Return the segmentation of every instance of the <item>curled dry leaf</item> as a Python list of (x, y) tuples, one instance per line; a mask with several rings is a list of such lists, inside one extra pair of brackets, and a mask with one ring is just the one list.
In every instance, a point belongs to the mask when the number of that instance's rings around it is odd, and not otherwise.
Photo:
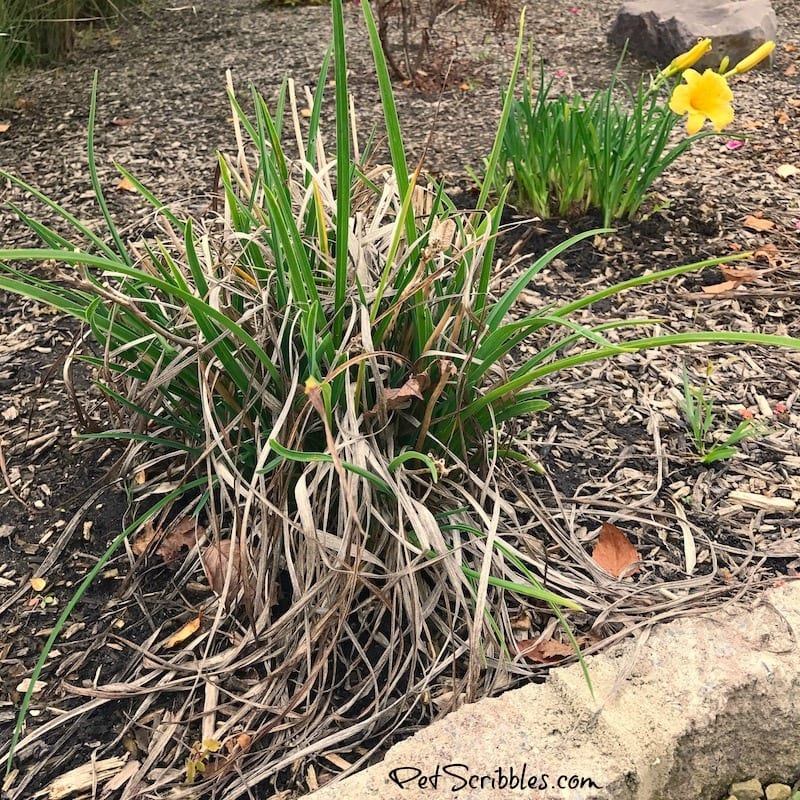
[(452, 245), (455, 240), (457, 232), (455, 221), (449, 218), (442, 219), (436, 218), (431, 225), (431, 231), (429, 239), (429, 247), (432, 252), (437, 253), (445, 251)]
[(778, 268), (784, 265), (784, 260), (777, 247), (772, 243), (768, 243), (754, 251), (753, 257), (758, 261), (765, 261), (773, 268)]
[(634, 566), (640, 559), (638, 552), (624, 533), (616, 526), (607, 522), (603, 522), (598, 540), (592, 552), (592, 558), (607, 572), (615, 577), (630, 576), (639, 571), (639, 566)]
[(205, 534), (205, 529), (197, 523), (196, 519), (192, 517), (185, 517), (169, 529), (155, 552), (162, 557), (168, 565), (178, 559), (183, 548), (192, 549), (195, 545)]
[(205, 547), (201, 554), (201, 563), (211, 588), (218, 596), (223, 597), (227, 572), (230, 565), (232, 571), (229, 589), (231, 596), (237, 592), (241, 581), (238, 559), (234, 559), (231, 564), (231, 553), (232, 539), (225, 539)]
[(226, 751), (229, 753), (237, 752), (244, 752), (248, 750), (252, 742), (252, 736), (246, 733), (242, 733), (236, 736), (232, 736), (225, 740), (224, 746)]
[(137, 116), (135, 117), (117, 117), (112, 120), (110, 124), (120, 127), (126, 127), (131, 125), (137, 122), (141, 118)]
[(728, 265), (721, 265), (720, 269), (726, 280), (718, 284), (702, 287), (702, 292), (713, 294), (721, 293), (734, 290), (743, 284), (752, 281), (759, 275), (759, 271), (749, 267), (736, 267)]
[(161, 556), (166, 564), (172, 564), (179, 558), (184, 548), (190, 550), (205, 536), (205, 528), (197, 523), (196, 519), (192, 517), (185, 517), (169, 527), (166, 533), (160, 528), (155, 530), (150, 520), (146, 523), (141, 533), (133, 543), (132, 548), (134, 553), (138, 556), (150, 549), (151, 544), (155, 539), (160, 541), (155, 551), (157, 555)]
[(423, 373), (419, 373), (412, 375), (400, 388), (389, 388), (385, 390), (384, 395), (387, 408), (391, 410), (406, 406), (415, 398), (423, 400), (424, 398), (423, 392), (428, 388), (430, 382), (428, 376)]
[(519, 654), (529, 661), (537, 663), (546, 663), (560, 660), (566, 657), (573, 655), (575, 652), (572, 646), (566, 643), (553, 639), (538, 642), (534, 639), (525, 639), (517, 642), (517, 647)]
[(122, 190), (120, 191), (134, 192), (136, 191), (136, 187), (134, 183), (127, 177), (123, 177), (117, 184), (117, 189)]
[(149, 519), (132, 544), (132, 549), (135, 555), (140, 556), (150, 548), (150, 545), (160, 532), (156, 531)]
[(721, 265), (720, 269), (723, 275), (727, 280), (736, 281), (740, 283), (745, 283), (754, 280), (759, 274), (758, 270), (748, 267), (738, 267), (730, 265)]

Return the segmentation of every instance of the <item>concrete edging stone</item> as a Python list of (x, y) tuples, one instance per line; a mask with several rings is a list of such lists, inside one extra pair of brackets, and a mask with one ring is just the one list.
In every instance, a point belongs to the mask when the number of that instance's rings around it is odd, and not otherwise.
[(311, 800), (394, 800), (454, 798), (464, 800), (720, 800), (732, 782), (757, 775), (762, 781), (796, 776), (800, 766), (800, 581), (790, 581), (741, 603), (730, 604), (710, 613), (678, 619), (586, 659), (598, 702), (593, 702), (578, 664), (553, 670), (544, 684), (531, 684), (462, 708), (393, 747), (381, 763), (310, 795)]

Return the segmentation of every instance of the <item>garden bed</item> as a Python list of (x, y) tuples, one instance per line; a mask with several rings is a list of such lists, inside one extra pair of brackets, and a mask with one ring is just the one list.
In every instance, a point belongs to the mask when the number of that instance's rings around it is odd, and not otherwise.
[[(515, 433), (521, 444), (545, 467), (546, 476), (532, 478), (519, 517), (523, 525), (542, 525), (555, 542), (590, 550), (601, 522), (612, 521), (627, 532), (645, 561), (651, 587), (669, 579), (672, 595), (656, 608), (631, 597), (612, 613), (600, 604), (572, 623), (595, 637), (582, 642), (587, 650), (599, 649), (654, 620), (713, 605), (799, 570), (798, 512), (787, 508), (800, 501), (799, 358), (797, 352), (717, 345), (627, 355), (556, 376), (551, 407)], [(215, 149), (234, 150), (223, 71), (230, 68), (241, 95), (251, 80), (269, 101), (287, 72), (300, 84), (314, 84), (330, 35), (329, 8), (264, 9), (244, 0), (209, 0), (182, 8), (156, 9), (112, 31), (94, 30), (66, 66), (31, 75), (21, 89), (18, 108), (2, 112), (0, 166), (45, 191), (87, 222), (101, 220), (88, 187), (85, 143), (92, 71), (99, 68), (97, 145), (100, 176), (125, 237), (139, 237), (152, 227), (152, 213), (119, 183), (114, 160), (147, 183), (156, 195), (199, 217), (213, 204)], [(789, 0), (774, 3), (781, 25), (773, 69), (750, 73), (736, 84), (736, 129), (753, 136), (739, 147), (734, 133), (700, 142), (655, 185), (655, 198), (641, 217), (562, 254), (523, 295), (524, 306), (564, 301), (647, 271), (761, 247), (757, 279), (727, 293), (703, 292), (724, 278), (716, 269), (685, 276), (599, 303), (578, 319), (583, 325), (619, 317), (658, 316), (669, 331), (700, 328), (800, 335), (797, 276), (800, 176), (779, 177), (781, 165), (800, 166), (800, 101), (795, 74), (800, 30)], [(77, 584), (130, 517), (122, 485), (99, 485), (120, 451), (73, 441), (76, 419), (61, 362), (80, 331), (74, 323), (14, 296), (2, 295), (0, 307), (0, 402), (5, 489), (0, 493), (1, 662), (8, 696), (0, 705), (0, 730), (11, 733), (20, 697), (18, 685), (30, 674), (42, 641)], [(187, 733), (169, 729), (170, 715), (179, 713), (168, 692), (153, 692), (153, 707), (116, 742), (125, 720), (142, 699), (130, 699), (132, 653), (156, 630), (202, 602), (202, 588), (176, 586), (173, 573), (156, 562), (134, 575), (124, 554), (109, 565), (78, 607), (41, 679), (48, 684), (28, 722), (28, 732), (83, 703), (95, 688), (127, 681), (127, 696), (98, 702), (24, 748), (11, 797), (25, 797), (96, 752), (100, 758), (126, 755), (144, 762), (156, 731), (188, 746)], [(448, 29), (460, 41), (459, 78), (438, 97), (397, 89), (399, 112), (410, 162), (424, 154), (426, 169), (458, 190), (460, 204), (469, 208), (476, 196), (465, 167), (477, 168), (490, 147), (499, 116), (501, 87), (513, 57), (514, 32), (499, 40), (483, 32), (484, 21), (465, 12), (453, 17)], [(529, 35), (565, 90), (600, 88), (619, 57), (603, 40), (616, 7), (605, 0), (585, 9), (563, 3), (532, 3), (527, 14)], [(763, 420), (770, 433), (743, 443), (739, 456), (709, 465), (700, 463), (680, 408), (682, 365), (698, 386), (713, 365), (707, 395), (717, 403), (719, 430), (735, 427), (743, 412)], [(537, 256), (575, 232), (599, 226), (597, 219), (533, 221), (510, 214), (505, 218), (493, 288), (499, 291), (519, 273), (520, 257)], [(312, 766), (319, 783), (438, 715), (441, 709), (432, 704), (395, 733), (383, 731), (367, 743), (334, 748), (325, 759), (314, 753), (270, 778), (276, 790), (304, 789)], [(379, 98), (359, 8), (348, 4), (350, 83), (364, 136), (381, 119)], [(22, 227), (5, 207), (0, 213), (3, 247), (33, 245)], [(89, 417), (102, 422), (103, 407), (78, 369), (73, 387)], [(522, 664), (512, 683), (550, 668), (547, 662)], [(686, 564), (688, 540), (694, 543), (696, 568), (676, 581)], [(15, 187), (3, 194), (29, 211), (34, 207)], [(46, 590), (36, 593), (27, 581), (34, 570), (46, 580)], [(649, 66), (630, 61), (622, 70), (630, 79)]]

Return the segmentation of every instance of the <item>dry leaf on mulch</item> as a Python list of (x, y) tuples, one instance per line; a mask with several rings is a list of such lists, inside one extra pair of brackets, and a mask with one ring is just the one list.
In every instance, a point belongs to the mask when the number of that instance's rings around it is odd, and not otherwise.
[(598, 540), (593, 549), (592, 554), (593, 559), (607, 572), (616, 577), (628, 577), (639, 571), (639, 567), (635, 565), (641, 560), (639, 554), (626, 535), (616, 526), (607, 522), (603, 522)]

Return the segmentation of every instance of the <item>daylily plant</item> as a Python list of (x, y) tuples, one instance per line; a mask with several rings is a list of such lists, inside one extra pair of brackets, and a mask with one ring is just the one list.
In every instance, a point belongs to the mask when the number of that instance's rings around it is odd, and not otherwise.
[[(776, 45), (769, 40), (728, 71), (729, 59), (724, 57), (718, 70), (699, 71), (693, 68), (712, 48), (711, 38), (704, 38), (648, 80), (641, 80), (637, 89), (626, 87), (631, 103), (622, 103), (617, 100), (618, 66), (608, 87), (598, 90), (591, 98), (552, 92), (552, 80), (546, 80), (544, 66), (540, 65), (538, 82), (531, 62), (519, 99), (512, 98), (510, 113), (491, 190), (499, 197), (505, 190), (512, 205), (539, 216), (580, 216), (595, 208), (602, 213), (605, 227), (617, 219), (630, 218), (640, 209), (654, 181), (699, 138), (718, 133), (734, 121), (733, 95), (727, 79), (751, 69), (770, 55)], [(685, 114), (688, 135), (676, 142), (670, 134)], [(703, 130), (706, 120), (710, 120), (714, 130)]]

